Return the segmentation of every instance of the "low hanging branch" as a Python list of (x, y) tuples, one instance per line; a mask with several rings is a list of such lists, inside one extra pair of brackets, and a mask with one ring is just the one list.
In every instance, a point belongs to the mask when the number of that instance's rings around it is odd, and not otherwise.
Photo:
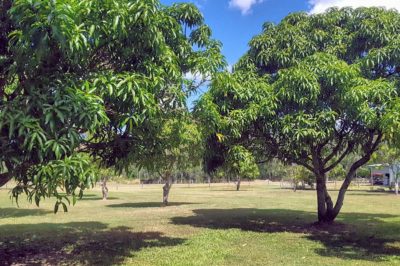
[[(2, 0), (0, 4), (0, 148), (0, 173), (10, 170), (9, 174), (0, 174), (0, 185), (5, 184), (11, 177), (20, 183), (13, 191), (14, 198), (25, 192), (37, 203), (44, 197), (54, 196), (58, 197), (56, 212), (60, 203), (66, 211), (65, 199), (68, 203), (70, 196), (76, 202), (76, 195), (80, 195), (95, 183), (98, 177), (92, 166), (93, 157), (108, 167), (114, 167), (120, 170), (157, 152), (157, 134), (167, 121), (177, 116), (186, 106), (187, 90), (191, 83), (190, 77), (184, 77), (183, 73), (197, 73), (205, 78), (225, 67), (226, 63), (221, 53), (221, 44), (212, 38), (211, 29), (206, 25), (199, 9), (194, 4), (186, 3), (163, 6), (159, 1), (133, 1), (129, 0), (107, 1), (70, 1), (65, 9), (66, 1), (22, 1)], [(28, 171), (15, 171), (27, 163), (32, 164)], [(191, 29), (191, 36), (186, 36), (182, 30), (185, 25)], [(10, 161), (12, 165), (3, 170), (5, 161)], [(67, 196), (58, 194), (60, 190), (66, 191)]]

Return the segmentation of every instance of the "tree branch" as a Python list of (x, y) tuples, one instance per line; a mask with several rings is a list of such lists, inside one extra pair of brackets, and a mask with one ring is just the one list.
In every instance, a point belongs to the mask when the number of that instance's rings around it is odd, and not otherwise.
[[(382, 132), (379, 132), (375, 142), (373, 141), (373, 137), (368, 142), (365, 148), (366, 152), (363, 157), (359, 159), (359, 160), (352, 164), (341, 187), (339, 191), (338, 197), (333, 211), (333, 215), (336, 217), (340, 210), (343, 204), (345, 194), (358, 168), (359, 168), (365, 164), (370, 160), (371, 156), (376, 150), (381, 142), (382, 142), (383, 134)], [(373, 136), (373, 132), (371, 132), (372, 136)]]
[(4, 185), (10, 181), (12, 177), (11, 176), (9, 172), (5, 173), (0, 174), (0, 187), (4, 186)]
[(342, 136), (337, 144), (333, 149), (331, 153), (323, 160), (324, 165), (328, 163), (339, 151), (342, 146), (343, 142), (343, 138), (344, 139)]
[(353, 150), (354, 144), (350, 142), (349, 142), (347, 147), (346, 149), (338, 159), (333, 163), (329, 166), (324, 169), (325, 174), (326, 173), (334, 169), (349, 153)]
[(295, 161), (295, 163), (304, 167), (313, 173), (315, 173), (314, 168), (306, 163), (304, 162), (299, 161)]

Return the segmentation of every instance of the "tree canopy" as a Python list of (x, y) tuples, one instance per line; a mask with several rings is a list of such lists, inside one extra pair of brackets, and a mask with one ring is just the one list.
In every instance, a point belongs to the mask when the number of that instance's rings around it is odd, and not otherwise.
[(241, 178), (255, 179), (259, 174), (259, 170), (254, 157), (247, 149), (242, 146), (237, 145), (230, 148), (228, 152), (224, 167), (228, 173), (233, 175), (237, 180), (237, 191), (240, 187)]
[(199, 126), (186, 111), (164, 122), (164, 126), (153, 136), (154, 140), (154, 145), (151, 149), (147, 149), (141, 154), (141, 158), (136, 158), (133, 162), (140, 167), (142, 167), (151, 172), (158, 174), (159, 178), (165, 182), (163, 189), (163, 202), (166, 206), (168, 203), (169, 192), (173, 182), (173, 175), (178, 172), (182, 173), (192, 168), (200, 165), (203, 150), (202, 147), (201, 134), (199, 130)]
[(225, 62), (220, 53), (221, 44), (211, 38), (211, 29), (206, 26), (199, 10), (192, 4), (178, 4), (163, 7), (158, 1), (66, 0), (55, 1), (41, 0), (6, 0), (1, 2), (0, 47), (0, 165), (1, 169), (0, 186), (13, 178), (18, 182), (13, 193), (15, 197), (24, 192), (38, 203), (42, 197), (57, 196), (62, 200), (61, 191), (74, 195), (76, 190), (81, 192), (95, 181), (95, 174), (86, 153), (100, 159), (103, 164), (121, 169), (140, 156), (141, 152), (151, 150), (154, 146), (154, 137), (173, 112), (186, 109), (185, 99), (198, 85), (195, 80), (185, 78), (190, 73), (206, 77), (224, 66)]
[[(200, 118), (209, 123), (208, 131), (211, 136), (217, 134), (224, 136), (221, 145), (229, 146), (240, 144), (252, 151), (260, 161), (275, 157), (286, 163), (294, 163), (304, 167), (314, 174), (317, 186), (319, 222), (329, 222), (335, 219), (341, 209), (346, 191), (357, 169), (368, 162), (383, 140), (394, 137), (399, 131), (400, 109), (399, 91), (400, 59), (400, 15), (397, 11), (378, 8), (343, 9), (331, 9), (322, 14), (310, 15), (303, 13), (295, 13), (288, 16), (277, 25), (265, 22), (262, 33), (250, 40), (250, 49), (234, 67), (233, 73), (220, 73), (212, 81), (209, 92), (204, 95), (197, 105), (197, 112)], [(347, 172), (346, 177), (335, 205), (326, 188), (326, 174), (337, 166), (345, 158), (354, 152), (360, 156), (353, 161)]]

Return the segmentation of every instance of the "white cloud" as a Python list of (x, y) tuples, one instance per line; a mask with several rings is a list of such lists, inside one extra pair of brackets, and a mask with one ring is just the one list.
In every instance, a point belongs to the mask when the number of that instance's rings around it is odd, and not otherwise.
[(256, 4), (262, 3), (265, 0), (230, 0), (229, 5), (231, 8), (235, 8), (240, 10), (243, 15), (249, 14), (251, 11), (252, 6), (253, 6)]
[(197, 72), (193, 73), (194, 72), (188, 72), (185, 74), (185, 78), (194, 82), (198, 83), (202, 81), (206, 78), (205, 76)]
[(322, 13), (327, 9), (331, 7), (340, 7), (338, 8), (347, 7), (351, 7), (355, 8), (360, 7), (384, 7), (388, 9), (392, 9), (392, 8), (396, 9), (400, 12), (400, 0), (309, 0), (308, 2), (310, 5), (311, 9), (310, 13)]

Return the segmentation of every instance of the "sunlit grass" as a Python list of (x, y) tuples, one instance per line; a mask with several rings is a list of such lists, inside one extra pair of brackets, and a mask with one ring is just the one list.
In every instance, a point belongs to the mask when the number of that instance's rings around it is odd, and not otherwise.
[[(336, 265), (400, 265), (400, 197), (387, 193), (371, 193), (368, 187), (362, 187), (348, 193), (343, 210), (336, 223), (329, 227), (317, 227), (312, 224), (316, 219), (316, 194), (311, 190), (294, 192), (288, 189), (280, 189), (278, 185), (269, 185), (265, 182), (250, 183), (244, 182), (242, 191), (236, 192), (233, 184), (215, 185), (173, 185), (170, 198), (171, 206), (161, 207), (161, 185), (139, 185), (125, 186), (110, 184), (110, 200), (103, 201), (98, 189), (86, 193), (85, 197), (66, 213), (53, 214), (53, 200), (47, 200), (38, 208), (21, 199), (19, 210), (10, 200), (6, 190), (0, 190), (0, 260), (6, 264), (19, 263), (108, 265), (113, 264), (148, 265)], [(338, 192), (332, 191), (333, 196)]]

